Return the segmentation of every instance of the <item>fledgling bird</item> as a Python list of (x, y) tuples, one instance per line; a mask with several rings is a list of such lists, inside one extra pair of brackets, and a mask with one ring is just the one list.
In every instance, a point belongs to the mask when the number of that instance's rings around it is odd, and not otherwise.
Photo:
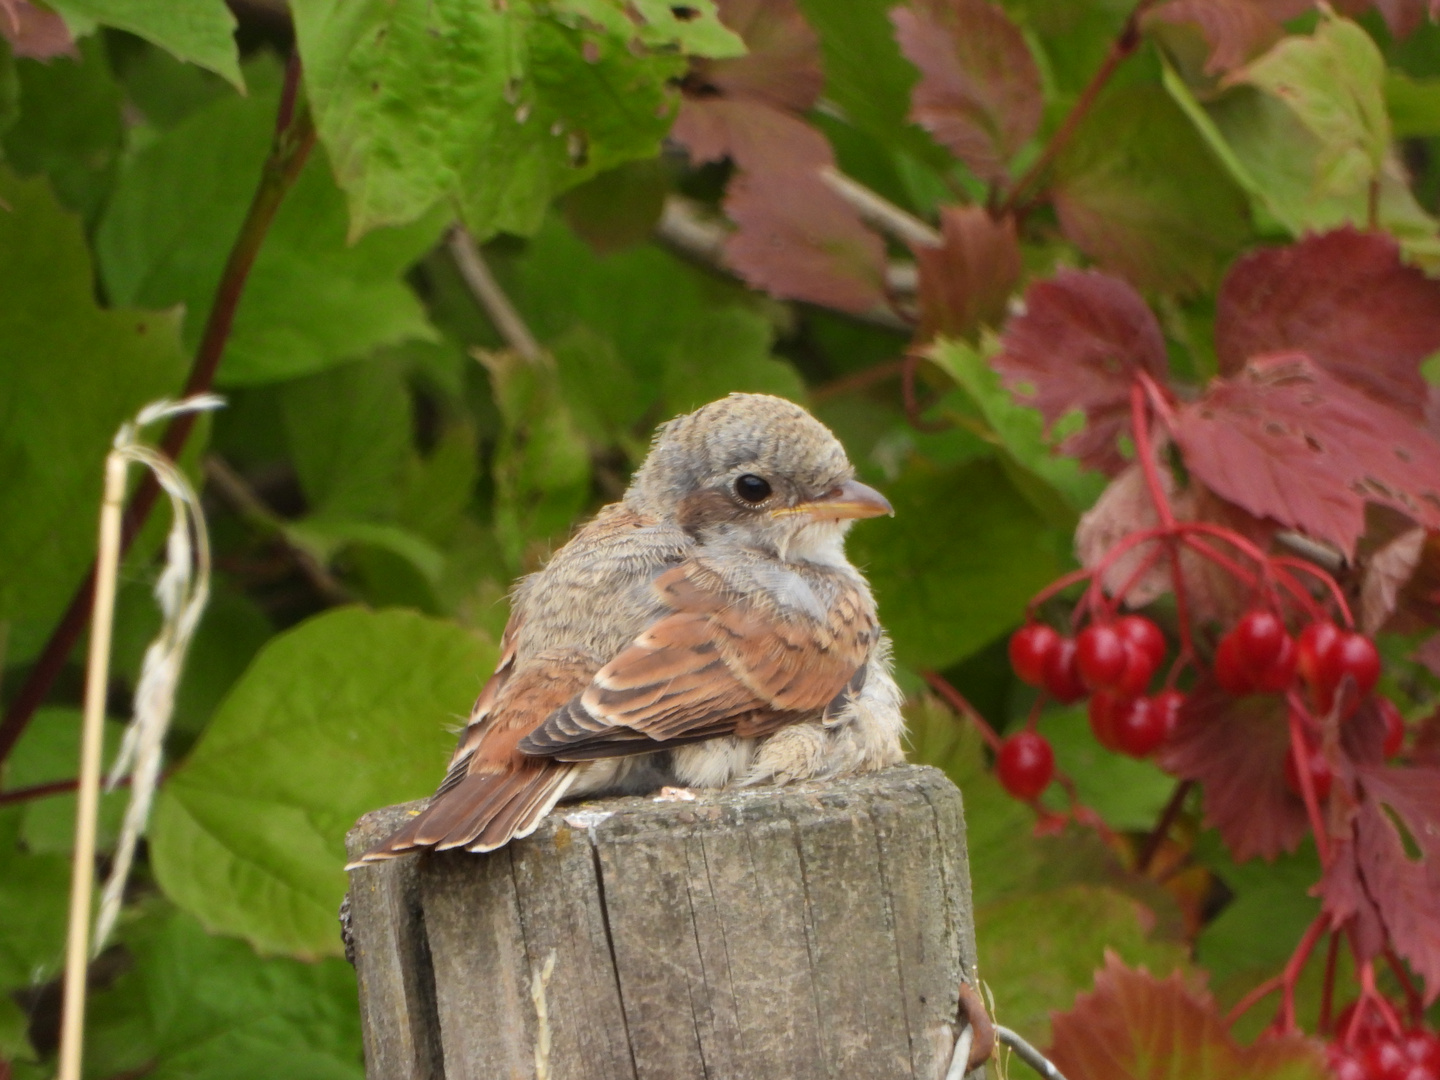
[(537, 572), (518, 583), (496, 670), (482, 689), (444, 779), (426, 809), (361, 857), (363, 864), (421, 849), (490, 851), (531, 832), (560, 799), (606, 792), (654, 790), (664, 784), (709, 788), (837, 776), (878, 769), (903, 760), (901, 695), (891, 675), (889, 651), (866, 580), (844, 555), (843, 537), (855, 520), (893, 512), (882, 494), (859, 482), (837, 438), (798, 405), (766, 395), (735, 394), (663, 424), (622, 500), (604, 508)]

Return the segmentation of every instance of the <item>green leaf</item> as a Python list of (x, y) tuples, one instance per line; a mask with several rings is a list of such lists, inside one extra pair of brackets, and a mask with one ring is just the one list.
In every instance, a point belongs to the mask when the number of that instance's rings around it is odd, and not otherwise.
[(804, 384), (790, 363), (771, 357), (770, 350), (775, 331), (770, 321), (758, 314), (735, 306), (705, 312), (687, 326), (672, 351), (665, 373), (664, 398), (668, 413), (688, 412), (733, 392), (765, 393), (796, 400), (804, 399)]
[(532, 362), (512, 352), (480, 354), (491, 378), (493, 397), (502, 417), (502, 428), (492, 461), (495, 490), (494, 520), (497, 537), (512, 569), (519, 569), (527, 543), (544, 540), (564, 530), (579, 513), (589, 492), (590, 462), (584, 438), (561, 397), (555, 365), (547, 356)]
[(102, 41), (95, 37), (79, 43), (80, 59), (57, 57), (44, 62), (28, 59), (15, 61), (21, 100), (20, 116), (3, 137), (4, 155), (17, 172), (26, 176), (48, 175), (61, 203), (91, 221), (100, 209), (114, 181), (123, 140), (122, 93), (111, 74)]
[(421, 5), (377, 0), (301, 0), (291, 7), (317, 125), (351, 203), (351, 235), (416, 219), (442, 199), (454, 204), (471, 230), (483, 239), (501, 230), (524, 234), (535, 232), (552, 197), (601, 171), (632, 159), (655, 156), (679, 102), (673, 83), (686, 70), (681, 50), (698, 55), (736, 55), (739, 40), (721, 27), (709, 0), (687, 5), (696, 17), (684, 22), (655, 0), (627, 9), (619, 0), (568, 0), (549, 4), (526, 0), (500, 6), (447, 0)]
[(804, 16), (819, 34), (825, 75), (824, 99), (837, 107), (849, 123), (891, 149), (940, 171), (949, 168), (952, 159), (922, 129), (908, 122), (911, 90), (920, 77), (918, 71), (901, 54), (888, 16), (894, 0), (799, 0)]
[(1315, 162), (1319, 184), (1328, 192), (1343, 194), (1365, 187), (1379, 174), (1389, 149), (1391, 133), (1383, 92), (1386, 62), (1371, 37), (1352, 21), (1331, 16), (1323, 18), (1312, 36), (1288, 36), (1238, 74), (1241, 80), (1285, 103), (1304, 127), (1318, 139), (1319, 153)]
[(1188, 294), (1214, 286), (1221, 271), (1251, 236), (1246, 198), (1162, 87), (1146, 84), (1124, 88), (1106, 95), (1086, 119), (1057, 162), (1051, 196), (1067, 237), (1104, 267), (1127, 278), (1143, 289)]
[(916, 459), (902, 478), (885, 490), (895, 509), (895, 519), (863, 524), (853, 532), (849, 547), (854, 561), (866, 571), (879, 600), (881, 620), (894, 638), (898, 660), (910, 666), (945, 667), (977, 650), (1018, 620), (1030, 595), (1059, 573), (1058, 543), (1042, 518), (1008, 481), (998, 463), (982, 460), (940, 471)]
[(10, 994), (0, 994), (0, 1060), (10, 1062), (16, 1059), (33, 1060), (35, 1055), (28, 1036), (29, 1018)]
[[(77, 709), (49, 708), (38, 710), (13, 750), (4, 770), (5, 788), (15, 789), (77, 778), (79, 771), (79, 750), (82, 715)], [(76, 824), (76, 796), (71, 792), (25, 802), (22, 806), (21, 842), (32, 853), (70, 853), (73, 849)], [(101, 850), (107, 849), (115, 840), (129, 795), (125, 789), (101, 795), (97, 843)], [(123, 737), (124, 724), (108, 720), (104, 727), (104, 767), (108, 769)]]
[(1042, 722), (1042, 730), (1054, 749), (1057, 767), (1073, 778), (1081, 802), (1098, 812), (1111, 828), (1118, 830), (1148, 831), (1158, 819), (1174, 790), (1176, 782), (1148, 760), (1138, 760), (1106, 750), (1099, 745), (1090, 729), (1084, 705), (1047, 711)]
[(404, 373), (397, 364), (382, 361), (347, 365), (286, 383), (281, 390), (281, 407), (292, 458), (308, 503), (314, 514), (337, 518), (383, 518), (395, 510), (398, 480), (410, 449), (412, 420), (410, 396)]
[(100, 24), (128, 31), (165, 49), (180, 60), (193, 63), (221, 75), (243, 93), (245, 85), (239, 66), (238, 50), (234, 39), (235, 19), (223, 0), (184, 0), (183, 4), (169, 0), (51, 0), (49, 5), (61, 14), (76, 37)]
[(178, 317), (125, 309), (101, 310), (94, 303), (92, 272), (79, 221), (60, 208), (43, 180), (19, 181), (0, 168), (0, 252), (0, 412), (0, 521), (0, 620), (12, 622), (9, 660), (28, 657), (68, 603), (94, 553), (104, 459), (119, 425), (149, 401), (178, 392), (187, 367), (178, 347)]
[(1397, 139), (1440, 136), (1440, 78), (1414, 78), (1400, 71), (1386, 69), (1383, 89), (1386, 105), (1394, 135)]
[(122, 930), (121, 938), (134, 958), (134, 966), (92, 1001), (87, 1034), (87, 1070), (104, 1077), (136, 1070), (155, 1080), (240, 1080), (262, 1076), (279, 1080), (362, 1080), (360, 1017), (353, 970), (342, 959), (305, 963), (286, 958), (260, 958), (243, 942), (208, 935), (192, 917), (162, 906)]
[(1064, 435), (1058, 432), (1055, 439), (1046, 438), (1044, 420), (1038, 410), (1019, 403), (1001, 384), (999, 376), (986, 360), (994, 344), (993, 338), (986, 343), (985, 355), (968, 343), (955, 339), (941, 339), (927, 357), (954, 379), (978, 409), (983, 423), (969, 425), (979, 434), (1008, 454), (1016, 463), (1058, 492), (1070, 509), (1077, 514), (1093, 505), (1107, 483), (1103, 474), (1082, 468), (1075, 459), (1056, 453), (1053, 445)]
[(475, 429), (469, 422), (452, 422), (446, 425), (428, 456), (409, 455), (399, 484), (397, 517), (401, 526), (435, 544), (446, 545), (453, 539), (471, 502), (479, 475), (479, 455)]
[[(1326, 231), (1348, 223), (1367, 228), (1371, 211), (1371, 187), (1368, 181), (1344, 191), (1333, 189), (1336, 176), (1321, 169), (1327, 157), (1323, 143), (1282, 99), (1248, 86), (1239, 86), (1203, 107), (1178, 75), (1168, 68), (1163, 75), (1165, 88), (1187, 114), (1240, 187), (1250, 196), (1257, 223), (1263, 230), (1299, 236), (1307, 232)], [(1440, 242), (1436, 238), (1437, 223), (1417, 203), (1403, 168), (1391, 155), (1375, 178), (1379, 188), (1375, 207), (1378, 224), (1396, 237), (1408, 257), (1430, 270), (1440, 266)]]
[(1187, 951), (1183, 944), (1151, 940), (1148, 931), (1153, 915), (1144, 905), (1116, 889), (1091, 885), (1070, 885), (976, 909), (976, 934), (983, 945), (983, 974), (994, 996), (995, 1021), (1025, 1033), (1027, 1040), (1048, 1043), (1051, 1013), (1071, 1005), (1078, 993), (1090, 987), (1094, 971), (1102, 965), (1108, 948), (1130, 963), (1166, 973), (1187, 966)]
[(20, 807), (0, 807), (0, 990), (40, 985), (52, 978), (62, 965), (70, 873), (70, 858), (57, 854), (34, 854), (22, 851), (19, 841), (22, 817)]
[(306, 956), (338, 955), (341, 950), (336, 913), (345, 889), (343, 836), (361, 812), (428, 794), (439, 779), (453, 740), (445, 728), (464, 715), (495, 659), (494, 647), (453, 625), (396, 609), (377, 612), (348, 608), (325, 613), (271, 640), (231, 692), (188, 759), (169, 778), (158, 801), (151, 830), (152, 862), (161, 886), (174, 901), (212, 930), (242, 936), (264, 951)]
[(309, 551), (322, 563), (330, 563), (339, 552), (353, 545), (367, 546), (390, 552), (407, 562), (428, 581), (434, 583), (443, 571), (444, 557), (433, 545), (397, 525), (387, 523), (317, 515), (286, 526), (287, 539)]
[[(347, 242), (345, 201), (330, 177), (323, 154), (317, 151), (282, 203), (248, 279), (217, 380), (223, 384), (249, 384), (297, 377), (356, 359), (381, 346), (434, 337), (421, 305), (399, 276), (432, 245), (443, 223), (433, 216), (403, 229), (384, 230), (353, 245)], [(246, 99), (228, 97), (197, 110), (128, 161), (97, 235), (97, 250), (105, 285), (115, 302), (158, 306), (186, 304), (185, 339), (192, 346), (197, 343), (225, 262), (244, 219), (271, 142), (278, 90), (273, 67), (251, 66), (252, 94)]]

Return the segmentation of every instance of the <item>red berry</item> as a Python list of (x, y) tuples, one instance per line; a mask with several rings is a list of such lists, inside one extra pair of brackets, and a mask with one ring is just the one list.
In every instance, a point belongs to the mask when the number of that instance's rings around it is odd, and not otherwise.
[(1335, 649), (1343, 632), (1333, 623), (1325, 621), (1307, 625), (1302, 631), (1297, 642), (1297, 672), (1310, 688), (1312, 701), (1318, 712), (1328, 713), (1333, 702), (1333, 693), (1340, 680), (1340, 673), (1335, 662)]
[(1403, 745), (1405, 734), (1405, 727), (1403, 719), (1397, 707), (1388, 698), (1379, 698), (1378, 707), (1385, 726), (1383, 749), (1383, 757), (1390, 758), (1399, 753)]
[(1360, 1001), (1356, 1000), (1345, 1006), (1336, 1018), (1333, 1029), (1338, 1039), (1357, 1047), (1363, 1047), (1376, 1038), (1388, 1037), (1388, 1029), (1384, 1021), (1373, 1006), (1367, 1008), (1352, 1035), (1350, 1028)]
[(1091, 690), (1111, 689), (1125, 672), (1128, 657), (1126, 644), (1115, 629), (1108, 625), (1091, 625), (1076, 637), (1076, 665), (1082, 679)]
[(1163, 742), (1167, 733), (1165, 717), (1153, 698), (1137, 698), (1119, 709), (1116, 714), (1115, 737), (1121, 751), (1135, 758), (1144, 758)]
[(1373, 1080), (1408, 1080), (1407, 1076), (1409, 1063), (1403, 1050), (1400, 1045), (1387, 1036), (1371, 1043), (1362, 1051), (1361, 1058)]
[(1038, 623), (1030, 623), (1017, 630), (1010, 638), (1008, 649), (1009, 660), (1013, 669), (1021, 680), (1034, 687), (1043, 687), (1045, 664), (1061, 639), (1059, 634), (1049, 626)]
[(1054, 770), (1054, 755), (1048, 740), (1033, 732), (1025, 731), (1006, 738), (1002, 743), (997, 758), (997, 770), (1001, 783), (1010, 794), (1019, 799), (1032, 800), (1045, 790), (1052, 778)]
[(1234, 696), (1242, 696), (1251, 692), (1256, 688), (1253, 676), (1241, 655), (1239, 642), (1233, 633), (1227, 633), (1221, 640), (1214, 659), (1214, 674), (1217, 682), (1228, 693)]
[(1406, 1058), (1409, 1062), (1429, 1068), (1433, 1072), (1440, 1076), (1440, 1034), (1422, 1029), (1410, 1029), (1402, 1035), (1400, 1044)]
[(1185, 702), (1185, 694), (1170, 689), (1159, 694), (1154, 699), (1154, 708), (1164, 721), (1164, 738), (1168, 739), (1178, 726), (1180, 717), (1180, 712)]
[(1327, 1061), (1330, 1080), (1371, 1080), (1370, 1074), (1361, 1058), (1352, 1055), (1339, 1046), (1332, 1044), (1328, 1049)]
[(1080, 676), (1076, 661), (1077, 648), (1074, 639), (1060, 638), (1048, 656), (1045, 664), (1043, 685), (1049, 694), (1062, 703), (1072, 703), (1086, 697), (1087, 689)]
[(1092, 695), (1088, 704), (1088, 716), (1091, 729), (1100, 745), (1110, 751), (1120, 751), (1120, 746), (1117, 736), (1117, 712), (1126, 705), (1128, 701), (1109, 691), (1100, 691)]
[[(1307, 766), (1311, 782), (1317, 802), (1324, 801), (1329, 794), (1333, 781), (1333, 772), (1328, 761), (1318, 747), (1308, 750)], [(1286, 754), (1284, 773), (1285, 784), (1293, 794), (1303, 799), (1303, 788), (1293, 752)]]
[(1256, 688), (1262, 691), (1275, 693), (1287, 690), (1295, 679), (1297, 650), (1294, 640), (1287, 634), (1282, 634), (1276, 654), (1267, 666), (1254, 672)]
[(1365, 696), (1374, 688), (1380, 675), (1381, 663), (1378, 651), (1371, 640), (1358, 632), (1342, 633), (1334, 648), (1333, 662), (1340, 678), (1348, 675), (1354, 679), (1360, 696)]
[(1231, 632), (1237, 639), (1241, 658), (1247, 668), (1257, 673), (1269, 668), (1280, 654), (1285, 640), (1288, 636), (1283, 623), (1273, 612), (1262, 610), (1252, 610), (1243, 615)]
[(1163, 635), (1154, 622), (1141, 616), (1129, 615), (1117, 620), (1115, 629), (1125, 643), (1139, 651), (1148, 658), (1151, 672), (1163, 662), (1166, 652), (1166, 644)]

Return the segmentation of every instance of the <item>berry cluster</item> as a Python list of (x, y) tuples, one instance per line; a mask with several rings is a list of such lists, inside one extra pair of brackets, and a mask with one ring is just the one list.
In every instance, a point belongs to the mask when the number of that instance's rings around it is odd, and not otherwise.
[[(1155, 623), (1140, 616), (1130, 615), (1090, 624), (1072, 640), (1041, 622), (1026, 623), (1009, 641), (1009, 661), (1019, 678), (1066, 705), (1087, 698), (1091, 730), (1104, 748), (1142, 759), (1157, 749), (1175, 728), (1186, 696), (1170, 687), (1150, 696), (1147, 690), (1166, 653), (1166, 641)], [(1325, 620), (1309, 623), (1293, 638), (1279, 615), (1265, 608), (1247, 611), (1220, 640), (1213, 662), (1214, 679), (1231, 695), (1300, 692), (1291, 699), (1301, 727), (1310, 731), (1305, 769), (1317, 801), (1326, 798), (1333, 783), (1333, 774), (1305, 711), (1317, 716), (1331, 711), (1348, 679), (1353, 688), (1343, 699), (1348, 711), (1373, 690), (1380, 675), (1380, 656), (1370, 638)], [(1047, 787), (1054, 773), (1054, 754), (1044, 737), (1029, 729), (1001, 742), (996, 770), (1003, 785), (1016, 798), (1033, 799)], [(1386, 724), (1385, 755), (1398, 753), (1404, 736), (1403, 721), (1393, 704), (1383, 698), (1377, 702)], [(1303, 798), (1301, 767), (1292, 753), (1286, 760), (1285, 779), (1291, 791)]]
[[(1031, 622), (1014, 633), (1009, 644), (1009, 659), (1019, 678), (1065, 704), (1090, 696), (1089, 717), (1095, 735), (1105, 748), (1143, 758), (1161, 744), (1175, 725), (1184, 696), (1172, 690), (1146, 697), (1146, 692), (1166, 652), (1166, 642), (1158, 627), (1148, 619), (1132, 615), (1089, 626), (1072, 640), (1046, 625)], [(1016, 798), (1031, 799), (1045, 789), (1054, 773), (1054, 756), (1047, 739), (1029, 730), (1007, 738), (1001, 746), (996, 768), (1002, 784)]]
[(1327, 1059), (1329, 1071), (1334, 1080), (1440, 1080), (1440, 1034), (1419, 1027), (1401, 1031), (1397, 1023), (1393, 1031), (1383, 1019), (1366, 1011), (1357, 1023), (1355, 1016), (1356, 1008), (1354, 1003), (1341, 1013), (1336, 1025), (1337, 1041), (1327, 1046)]

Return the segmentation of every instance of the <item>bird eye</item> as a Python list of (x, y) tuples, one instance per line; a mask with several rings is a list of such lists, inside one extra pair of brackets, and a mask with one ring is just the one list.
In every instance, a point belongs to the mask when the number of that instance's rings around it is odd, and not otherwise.
[(768, 497), (772, 491), (771, 485), (764, 478), (751, 474), (743, 474), (734, 481), (734, 490), (739, 497), (747, 502), (754, 503), (759, 503)]

